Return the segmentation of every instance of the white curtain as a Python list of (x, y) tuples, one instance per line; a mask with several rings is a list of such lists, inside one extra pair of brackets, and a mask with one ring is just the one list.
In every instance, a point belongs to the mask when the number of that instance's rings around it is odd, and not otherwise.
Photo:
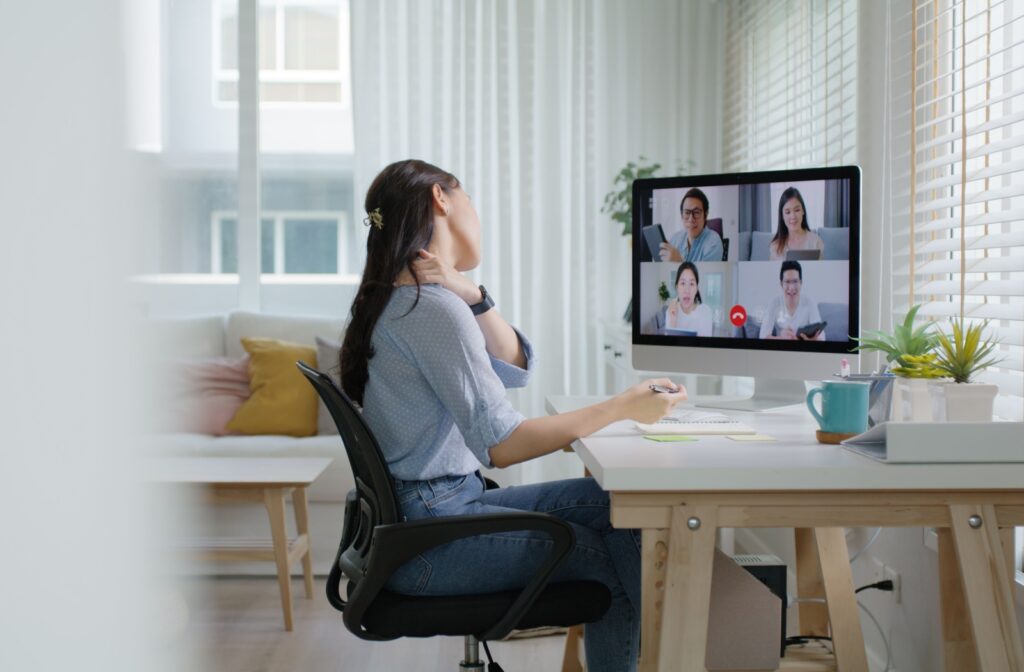
[[(720, 47), (718, 10), (711, 0), (679, 4), (676, 0), (592, 1), (352, 0), (352, 57), (357, 217), (369, 182), (389, 161), (421, 158), (451, 171), (464, 183), (480, 214), (483, 230), (483, 263), (474, 278), (488, 287), (503, 315), (527, 334), (537, 350), (539, 366), (528, 388), (512, 398), (527, 416), (543, 415), (545, 395), (595, 393), (595, 321), (621, 315), (631, 294), (629, 243), (599, 208), (616, 172), (628, 161), (641, 155), (663, 163), (665, 176), (689, 161), (694, 172), (717, 170)], [(533, 465), (523, 475), (528, 480), (558, 474)]]

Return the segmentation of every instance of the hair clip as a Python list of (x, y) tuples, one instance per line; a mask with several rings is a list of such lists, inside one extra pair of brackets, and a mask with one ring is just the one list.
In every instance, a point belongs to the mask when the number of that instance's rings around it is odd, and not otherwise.
[(367, 226), (373, 225), (379, 230), (383, 230), (383, 220), (380, 208), (379, 207), (373, 209), (363, 221), (364, 225)]

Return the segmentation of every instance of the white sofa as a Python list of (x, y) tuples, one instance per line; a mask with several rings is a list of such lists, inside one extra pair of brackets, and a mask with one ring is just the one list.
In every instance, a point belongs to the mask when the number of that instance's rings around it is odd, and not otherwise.
[[(345, 495), (355, 485), (342, 442), (337, 433), (300, 438), (274, 435), (218, 437), (200, 434), (156, 434), (154, 442), (156, 451), (162, 455), (191, 456), (248, 456), (329, 457), (334, 461), (308, 491), (310, 511), (310, 531), (315, 573), (324, 574), (329, 570), (341, 533)], [(343, 319), (271, 315), (242, 312), (233, 312), (226, 315), (150, 320), (155, 357), (166, 364), (188, 358), (239, 357), (245, 354), (240, 342), (241, 337), (266, 337), (315, 346), (315, 336), (340, 341), (343, 328)], [(198, 538), (270, 539), (267, 512), (260, 506), (248, 504), (214, 506), (197, 504), (186, 520)], [(275, 574), (274, 563), (238, 563), (220, 562), (189, 565), (190, 572), (231, 574)], [(289, 502), (288, 521), (290, 536), (294, 535), (294, 515)], [(299, 572), (302, 566), (297, 563), (292, 572)]]

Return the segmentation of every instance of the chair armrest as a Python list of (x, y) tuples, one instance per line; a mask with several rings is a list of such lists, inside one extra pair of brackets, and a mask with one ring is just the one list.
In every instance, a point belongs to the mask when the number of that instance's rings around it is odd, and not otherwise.
[(532, 605), (547, 583), (554, 571), (570, 551), (575, 541), (575, 533), (568, 523), (551, 515), (532, 512), (499, 514), (451, 516), (378, 526), (374, 531), (365, 575), (356, 586), (344, 614), (346, 624), (352, 632), (367, 636), (361, 625), (363, 615), (395, 571), (418, 554), (438, 546), (463, 538), (500, 532), (532, 530), (548, 534), (554, 543), (552, 550), (538, 571), (517, 597), (505, 615), (491, 628), (476, 636), (483, 641), (498, 639), (508, 634)]

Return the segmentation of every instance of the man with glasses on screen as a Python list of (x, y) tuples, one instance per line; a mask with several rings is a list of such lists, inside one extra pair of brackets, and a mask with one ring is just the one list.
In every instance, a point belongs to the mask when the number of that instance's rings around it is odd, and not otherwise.
[(661, 243), (660, 261), (675, 262), (721, 261), (723, 256), (723, 244), (721, 238), (717, 232), (705, 226), (709, 208), (708, 198), (699, 188), (691, 188), (684, 196), (680, 204), (680, 213), (684, 230), (673, 235), (670, 241)]

